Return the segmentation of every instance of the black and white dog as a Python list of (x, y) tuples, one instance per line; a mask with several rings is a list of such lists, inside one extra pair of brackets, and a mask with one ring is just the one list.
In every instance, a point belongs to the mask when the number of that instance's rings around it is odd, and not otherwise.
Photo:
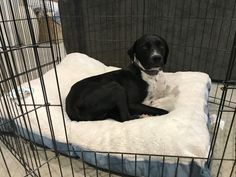
[(155, 77), (143, 77), (146, 75), (157, 75), (166, 63), (169, 50), (166, 41), (158, 35), (153, 34), (151, 35), (144, 35), (135, 42), (128, 52), (132, 62), (127, 69), (122, 69), (91, 77), (85, 79), (78, 82), (73, 85), (66, 99), (66, 111), (71, 120), (80, 121), (102, 120), (108, 118), (112, 118), (118, 121), (122, 122), (138, 118), (138, 115), (144, 114), (153, 115), (161, 115), (166, 114), (169, 112), (162, 109), (149, 106), (142, 104), (144, 100), (149, 94), (149, 83), (146, 79)]

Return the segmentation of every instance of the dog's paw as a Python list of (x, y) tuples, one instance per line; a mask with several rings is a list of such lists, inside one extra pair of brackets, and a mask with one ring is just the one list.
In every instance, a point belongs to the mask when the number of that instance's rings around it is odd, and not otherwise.
[(131, 115), (129, 118), (129, 120), (132, 120), (140, 118), (140, 116), (138, 115)]
[(169, 111), (163, 110), (161, 110), (159, 115), (164, 115), (169, 113)]

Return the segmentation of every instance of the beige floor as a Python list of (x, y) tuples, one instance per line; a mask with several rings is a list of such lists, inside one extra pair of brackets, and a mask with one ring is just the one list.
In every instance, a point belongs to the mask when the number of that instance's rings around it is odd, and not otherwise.
[[(58, 157), (52, 152), (48, 150), (46, 151), (49, 162), (50, 163), (46, 163), (48, 160), (46, 160), (44, 152), (42, 148), (37, 147), (39, 152), (38, 156), (40, 160), (41, 166), (38, 171), (36, 170), (29, 175), (28, 176), (36, 176), (40, 173), (42, 177), (46, 177), (50, 176), (49, 168), (53, 177), (61, 176), (61, 172), (64, 176), (68, 177), (72, 176), (72, 172), (70, 162), (70, 158), (60, 155)], [(27, 176), (24, 169), (23, 167), (14, 157), (7, 149), (5, 145), (0, 141), (0, 149), (1, 147), (0, 156), (0, 176), (3, 177), (11, 176), (12, 177), (18, 177)], [(223, 113), (221, 125), (219, 132), (215, 149), (214, 157), (221, 159), (226, 139), (233, 116), (233, 112), (227, 112)], [(86, 171), (85, 170), (86, 175), (91, 177), (96, 176), (97, 172), (99, 177), (109, 176), (109, 174), (101, 171), (97, 171), (93, 168), (87, 165), (76, 159), (72, 159), (73, 168), (74, 176), (79, 177), (84, 175), (83, 165)], [(235, 159), (235, 137), (236, 133), (235, 124), (231, 133), (228, 145), (226, 149), (225, 158), (230, 159)], [(219, 177), (229, 177), (232, 167), (233, 161), (223, 161), (222, 167), (219, 173)], [(211, 173), (213, 177), (217, 176), (220, 160), (215, 160), (217, 161), (213, 161), (212, 166)], [(27, 156), (33, 156), (33, 152), (27, 142), (22, 142), (26, 149), (24, 156), (24, 158)], [(210, 115), (218, 113), (218, 105), (209, 103), (209, 109)], [(236, 93), (231, 93), (229, 90), (227, 96), (229, 100), (232, 94), (232, 99), (236, 100)], [(9, 172), (7, 171), (6, 164), (4, 163), (3, 156), (8, 166)], [(29, 162), (31, 166), (35, 166), (35, 162)], [(215, 93), (214, 89), (217, 87), (213, 86), (212, 93)], [(234, 168), (234, 171), (232, 177), (236, 177)], [(60, 163), (63, 169), (58, 168)], [(220, 96), (221, 90), (216, 94)], [(214, 126), (214, 120), (211, 125)], [(213, 132), (213, 128), (209, 129)], [(228, 108), (224, 109), (232, 110)], [(231, 106), (236, 107), (232, 104)], [(2, 152), (3, 155), (1, 155), (1, 150)], [(111, 175), (112, 176), (116, 175)]]

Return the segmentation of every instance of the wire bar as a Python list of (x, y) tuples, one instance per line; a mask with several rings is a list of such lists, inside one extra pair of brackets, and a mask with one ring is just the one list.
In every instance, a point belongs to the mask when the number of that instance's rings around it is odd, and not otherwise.
[[(153, 171), (158, 170), (156, 176), (165, 177), (168, 173), (169, 164), (174, 165), (173, 176), (177, 177), (181, 175), (183, 162), (188, 162), (187, 176), (193, 177), (195, 172), (195, 165), (199, 162), (206, 163), (206, 167), (217, 177), (224, 171), (224, 165), (231, 164), (226, 177), (234, 177), (236, 158), (227, 154), (235, 154), (236, 145), (231, 142), (235, 136), (234, 131), (236, 108), (236, 68), (235, 64), (236, 52), (236, 1), (232, 0), (223, 1), (219, 0), (165, 0), (121, 0), (96, 0), (73, 0), (69, 1), (47, 0), (24, 0), (18, 1), (6, 0), (0, 2), (0, 139), (5, 146), (0, 148), (0, 156), (3, 160), (2, 164), (6, 169), (6, 175), (12, 177), (11, 169), (3, 149), (6, 147), (23, 168), (26, 176), (43, 176), (41, 169), (46, 167), (47, 175), (53, 177), (55, 170), (51, 167), (57, 166), (57, 176), (111, 176), (115, 175), (122, 176), (140, 176), (141, 161), (145, 159), (145, 176), (153, 176)], [(78, 52), (84, 53), (99, 60), (107, 65), (112, 65), (120, 67), (125, 67), (131, 62), (126, 52), (140, 36), (148, 33), (155, 33), (165, 38), (170, 48), (170, 53), (164, 70), (168, 72), (185, 71), (196, 71), (208, 73), (214, 83), (207, 102), (215, 106), (217, 115), (216, 122), (209, 126), (211, 137), (209, 152), (207, 157), (198, 157), (162, 154), (151, 154), (127, 152), (111, 152), (76, 150), (70, 144), (64, 109), (64, 99), (61, 92), (57, 65), (63, 60), (65, 53)], [(65, 146), (61, 147), (57, 139), (53, 119), (52, 111), (54, 107), (59, 108), (62, 121), (62, 131), (65, 136)], [(44, 74), (51, 69), (56, 85), (55, 93), (57, 97), (57, 101), (52, 102), (49, 98)], [(23, 84), (33, 93), (33, 86), (31, 80), (38, 78), (43, 101), (37, 102), (34, 93), (26, 98), (21, 96), (23, 89)], [(43, 109), (49, 130), (52, 149), (48, 149), (43, 133), (42, 120), (39, 113)], [(133, 174), (126, 174), (130, 156), (132, 160)], [(100, 160), (101, 156), (106, 157), (105, 164), (106, 168), (102, 169)], [(14, 100), (8, 95), (12, 92), (16, 92), (16, 96)], [(94, 164), (88, 163), (88, 157), (93, 157)], [(119, 173), (114, 170), (114, 162), (119, 169)], [(224, 120), (226, 126), (222, 130), (221, 125)], [(218, 146), (222, 148), (221, 152), (217, 152)], [(78, 162), (81, 166), (81, 171), (77, 168)], [(57, 9), (55, 4), (59, 5), (59, 13)], [(66, 159), (66, 167), (62, 159)], [(36, 139), (35, 131), (39, 132)]]

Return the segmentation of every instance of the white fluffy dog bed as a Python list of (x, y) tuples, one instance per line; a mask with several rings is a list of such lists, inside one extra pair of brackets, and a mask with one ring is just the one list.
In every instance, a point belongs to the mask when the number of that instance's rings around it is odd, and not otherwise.
[[(24, 114), (26, 110), (31, 113), (24, 115), (29, 131), (26, 131), (26, 126), (23, 121), (19, 122), (23, 117), (14, 120), (17, 127), (17, 133), (27, 138), (50, 148), (54, 148), (50, 131), (48, 116), (52, 117), (51, 118), (57, 144), (57, 150), (65, 153), (67, 147), (63, 122), (64, 117), (69, 139), (70, 147), (73, 152), (69, 155), (77, 155), (81, 156), (80, 150), (91, 151), (116, 152), (167, 155), (181, 156), (202, 157), (207, 157), (209, 142), (209, 134), (207, 126), (208, 116), (207, 102), (210, 85), (210, 80), (208, 75), (200, 72), (191, 72), (161, 73), (156, 77), (160, 82), (160, 86), (156, 88), (161, 98), (153, 102), (151, 106), (157, 106), (171, 111), (168, 115), (148, 117), (148, 115), (144, 115), (139, 119), (121, 123), (110, 119), (102, 121), (90, 122), (78, 122), (70, 121), (64, 109), (65, 99), (72, 85), (76, 82), (87, 77), (118, 69), (114, 67), (108, 67), (98, 61), (80, 53), (74, 53), (66, 56), (63, 60), (57, 67), (57, 71), (59, 80), (63, 109), (59, 105), (60, 101), (55, 76), (55, 71), (51, 70), (44, 75), (44, 80), (46, 88), (48, 102), (50, 103), (49, 109), (50, 113), (47, 112), (42, 92), (42, 88), (39, 78), (30, 82), (34, 94), (28, 94), (25, 98), (25, 104), (22, 98), (20, 103), (24, 105), (23, 110)], [(146, 156), (138, 157), (138, 162), (134, 168), (134, 156), (123, 156), (126, 163), (122, 169), (126, 174), (142, 176), (147, 176), (147, 174), (155, 176), (158, 172), (146, 160)], [(119, 164), (122, 156), (109, 154), (109, 165), (107, 159), (107, 155), (101, 153), (96, 163), (100, 168), (110, 168), (117, 172), (122, 172)], [(95, 165), (94, 154), (83, 155), (84, 160)], [(190, 168), (181, 167), (180, 173), (182, 177), (187, 176)], [(13, 92), (4, 96), (9, 99), (18, 104)], [(36, 112), (31, 110), (35, 109), (32, 105), (32, 95), (37, 108)], [(26, 91), (30, 84), (26, 83), (21, 86)], [(164, 176), (170, 176), (171, 172), (168, 169)], [(198, 162), (198, 167), (203, 167), (202, 163)], [(155, 167), (157, 162), (162, 162), (155, 158)], [(168, 162), (168, 164), (176, 164), (176, 162)], [(145, 104), (151, 104), (146, 99)], [(44, 141), (43, 143), (40, 137), (42, 135)], [(20, 112), (19, 106), (15, 108)], [(42, 130), (39, 129), (38, 121)], [(186, 162), (182, 164), (189, 165)], [(29, 119), (31, 124), (29, 127)]]

